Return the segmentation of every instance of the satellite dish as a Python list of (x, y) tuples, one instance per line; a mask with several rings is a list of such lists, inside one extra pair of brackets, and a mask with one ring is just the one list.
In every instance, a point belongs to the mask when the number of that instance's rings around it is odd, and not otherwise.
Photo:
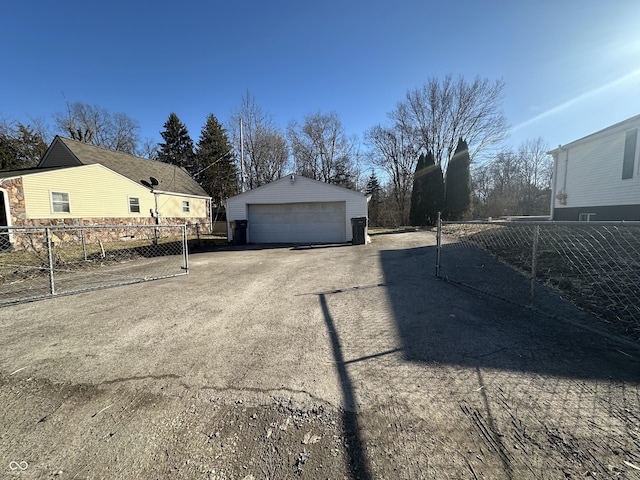
[(145, 186), (151, 189), (153, 189), (153, 185), (146, 181), (147, 180), (142, 180), (139, 182)]
[(155, 178), (154, 177), (150, 177), (151, 185), (155, 186), (159, 185), (159, 181)]

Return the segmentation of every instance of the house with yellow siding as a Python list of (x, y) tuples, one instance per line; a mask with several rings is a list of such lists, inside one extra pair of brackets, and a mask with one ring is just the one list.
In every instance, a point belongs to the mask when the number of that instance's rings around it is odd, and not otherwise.
[(198, 183), (181, 167), (102, 148), (62, 137), (56, 136), (38, 166), (31, 169), (0, 171), (0, 226), (104, 225), (186, 224), (190, 230), (208, 234), (211, 229), (211, 199)]

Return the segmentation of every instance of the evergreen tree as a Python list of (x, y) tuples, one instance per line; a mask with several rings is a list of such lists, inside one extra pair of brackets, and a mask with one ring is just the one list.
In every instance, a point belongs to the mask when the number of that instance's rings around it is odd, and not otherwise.
[(418, 226), (426, 224), (426, 216), (427, 216), (425, 200), (425, 194), (426, 160), (424, 154), (421, 153), (417, 161), (414, 173), (413, 185), (411, 197), (410, 212), (409, 218), (411, 225)]
[(425, 160), (424, 189), (424, 198), (426, 218), (427, 225), (435, 225), (437, 221), (437, 216), (442, 210), (444, 199), (444, 182), (442, 170), (440, 164), (436, 164), (434, 154), (429, 150)]
[(35, 167), (41, 159), (48, 147), (41, 134), (36, 131), (32, 126), (28, 125), (27, 127), (19, 122), (16, 129), (3, 128), (0, 132), (0, 170), (11, 169), (17, 169)]
[(348, 163), (346, 159), (341, 159), (336, 162), (334, 168), (334, 173), (331, 177), (329, 183), (344, 187), (344, 188), (355, 189), (355, 184), (353, 180), (354, 176), (349, 169)]
[(192, 174), (212, 198), (213, 206), (220, 206), (225, 199), (237, 194), (237, 173), (231, 144), (225, 130), (214, 115), (209, 114), (205, 124), (201, 131), (200, 137), (195, 150), (195, 166), (192, 170)]
[(365, 189), (365, 193), (371, 196), (368, 206), (369, 225), (380, 226), (381, 220), (380, 209), (382, 189), (377, 178), (375, 171), (372, 170), (371, 176), (370, 176)]
[(158, 160), (185, 168), (193, 172), (194, 145), (186, 127), (174, 112), (171, 112), (167, 121), (163, 126), (164, 130), (161, 134), (166, 143), (159, 143)]
[(471, 218), (472, 208), (472, 190), (470, 170), (470, 158), (467, 143), (461, 138), (460, 138), (453, 156), (448, 165), (445, 183), (445, 191), (444, 214), (445, 219), (452, 221), (467, 220)]

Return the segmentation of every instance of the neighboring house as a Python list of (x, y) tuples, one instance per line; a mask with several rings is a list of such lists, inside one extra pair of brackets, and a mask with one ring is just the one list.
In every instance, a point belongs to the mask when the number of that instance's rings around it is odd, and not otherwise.
[(198, 183), (184, 170), (173, 165), (137, 157), (61, 137), (56, 136), (38, 166), (31, 169), (0, 171), (0, 226), (98, 225), (186, 224), (195, 231), (196, 226), (201, 233), (209, 232), (211, 225), (211, 199)]
[(554, 158), (552, 189), (551, 220), (607, 221), (612, 220), (640, 221), (640, 114), (568, 144), (557, 148), (549, 152)]
[[(246, 232), (246, 241), (250, 243), (339, 243), (352, 241), (352, 218), (366, 218), (369, 196), (359, 192), (292, 174), (265, 185), (227, 199), (227, 220), (228, 240), (233, 240), (234, 229), (233, 222), (248, 221)], [(366, 223), (364, 235), (366, 239)]]

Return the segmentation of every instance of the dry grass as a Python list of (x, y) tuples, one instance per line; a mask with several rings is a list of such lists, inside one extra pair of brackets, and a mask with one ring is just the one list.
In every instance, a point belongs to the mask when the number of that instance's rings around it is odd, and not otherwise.
[[(564, 225), (540, 224), (536, 254), (536, 279), (560, 292), (561, 295), (583, 309), (593, 313), (621, 333), (640, 342), (640, 295), (638, 287), (640, 283), (640, 227), (615, 225)], [(489, 252), (503, 262), (529, 277), (532, 271), (534, 224), (490, 224), (447, 224), (443, 226), (444, 236), (453, 236), (463, 242), (468, 242)]]

